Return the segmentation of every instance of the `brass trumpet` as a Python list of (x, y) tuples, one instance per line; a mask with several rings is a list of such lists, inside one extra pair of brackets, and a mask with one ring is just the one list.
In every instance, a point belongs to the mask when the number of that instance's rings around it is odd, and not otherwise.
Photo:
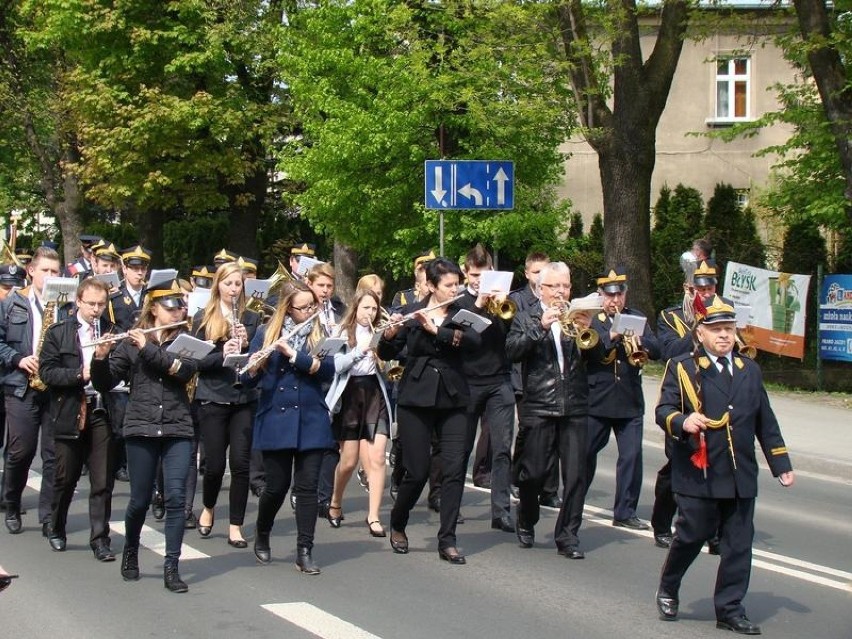
[(628, 363), (633, 366), (641, 368), (648, 362), (649, 358), (648, 352), (644, 350), (639, 342), (638, 336), (631, 332), (623, 334), (623, 341)]
[(511, 320), (517, 312), (517, 304), (512, 300), (510, 298), (506, 297), (501, 300), (493, 296), (488, 299), (485, 308), (487, 312), (498, 317), (503, 320)]
[[(280, 292), (281, 287), (286, 284), (293, 282), (293, 277), (279, 260), (278, 266), (273, 274), (268, 279), (270, 284), (266, 299)], [(246, 309), (262, 316), (266, 315), (270, 315), (274, 312), (275, 308), (267, 303), (264, 299), (253, 297), (249, 297), (246, 303)]]
[(753, 360), (757, 354), (757, 350), (755, 346), (744, 341), (737, 332), (735, 335), (735, 342), (738, 354)]
[(599, 343), (600, 339), (597, 331), (591, 328), (582, 328), (575, 323), (575, 316), (579, 311), (571, 312), (568, 302), (558, 301), (552, 307), (560, 311), (559, 322), (562, 332), (565, 337), (574, 339), (581, 350), (588, 350), (594, 348)]

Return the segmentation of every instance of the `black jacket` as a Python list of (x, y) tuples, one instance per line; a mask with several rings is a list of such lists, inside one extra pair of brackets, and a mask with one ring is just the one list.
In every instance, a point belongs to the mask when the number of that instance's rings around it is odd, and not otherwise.
[[(101, 393), (107, 392), (122, 380), (130, 385), (130, 394), (123, 427), (123, 437), (193, 437), (193, 428), (186, 385), (197, 370), (195, 362), (177, 357), (166, 350), (173, 340), (158, 345), (150, 341), (140, 350), (130, 340), (124, 340), (110, 355), (108, 359), (92, 359), (91, 374), (94, 387)], [(173, 375), (168, 372), (176, 359), (180, 359), (182, 365)]]
[[(519, 290), (514, 291), (508, 296), (517, 306), (517, 314), (529, 309), (538, 304), (539, 300), (536, 296), (531, 286), (528, 284)], [(521, 365), (519, 362), (513, 362), (512, 367), (511, 376), (514, 394), (518, 400), (523, 393), (523, 385)]]
[[(463, 371), (463, 359), (481, 346), (480, 335), (472, 330), (453, 323), (451, 319), (459, 309), (456, 302), (449, 306), (446, 319), (438, 328), (437, 336), (424, 331), (417, 320), (412, 319), (404, 323), (394, 338), (389, 341), (382, 338), (379, 342), (377, 350), (379, 357), (385, 360), (395, 359), (407, 347), (405, 370), (399, 383), (398, 405), (431, 408), (466, 408), (469, 400), (469, 389)], [(410, 306), (410, 310), (425, 308), (432, 303), (428, 299)]]
[[(257, 389), (247, 388), (238, 389), (233, 387), (237, 377), (235, 368), (223, 366), (224, 358), (223, 348), (226, 340), (219, 340), (212, 351), (204, 358), (196, 363), (199, 374), (195, 397), (199, 401), (223, 403), (242, 404), (257, 400), (258, 394)], [(242, 353), (247, 352), (260, 324), (260, 315), (248, 310), (243, 313), (241, 321), (245, 325), (248, 336), (248, 342)], [(192, 326), (195, 327), (193, 335), (199, 339), (206, 340), (206, 332), (199, 329), (205, 312), (201, 309), (193, 319)]]
[(466, 290), (464, 295), (458, 302), (460, 307), (487, 318), (492, 323), (481, 334), (481, 347), (464, 358), (464, 370), (469, 382), (479, 384), (499, 383), (510, 378), (511, 364), (506, 353), (505, 344), (511, 320), (503, 320), (475, 306), (476, 296)]
[(664, 309), (660, 312), (657, 326), (661, 357), (663, 361), (682, 355), (691, 353), (695, 349), (691, 326), (686, 323), (681, 305)]
[[(80, 408), (85, 395), (82, 371), (82, 353), (78, 333), (80, 325), (75, 315), (53, 325), (47, 331), (39, 360), (39, 375), (48, 386), (50, 397), (49, 414), (53, 429), (54, 437), (60, 439), (78, 439), (81, 433), (79, 426)], [(100, 318), (100, 330), (102, 335), (110, 331), (112, 324), (104, 317)]]
[[(33, 354), (37, 346), (33, 344), (31, 307), (28, 299), (30, 288), (26, 287), (9, 295), (0, 305), (0, 361), (3, 367), (3, 381), (5, 392), (22, 399), (28, 387), (28, 375), (18, 367), (22, 359)], [(57, 309), (56, 321), (67, 318), (69, 305), (65, 304)]]
[[(623, 339), (613, 340), (609, 337), (613, 319), (602, 312), (593, 317), (591, 326), (599, 335), (600, 340), (596, 347), (588, 350), (586, 358), (589, 387), (589, 414), (597, 417), (618, 419), (636, 417), (644, 415), (644, 396), (642, 388), (642, 369), (628, 363)], [(658, 342), (647, 322), (641, 340), (642, 346), (652, 360), (659, 359), (660, 353)], [(625, 307), (623, 314), (641, 316), (641, 314)]]
[[(123, 331), (129, 331), (137, 321), (141, 308), (135, 303), (124, 282), (122, 282), (117, 291), (109, 296), (109, 302), (108, 311), (111, 321)], [(145, 291), (144, 286), (139, 301), (144, 300)]]
[(554, 339), (549, 331), (545, 331), (541, 325), (542, 307), (538, 304), (515, 315), (506, 342), (507, 354), (512, 361), (520, 363), (523, 395), (518, 404), (519, 416), (526, 414), (551, 417), (566, 416), (582, 416), (588, 414), (588, 385), (583, 355), (573, 339), (562, 336), (561, 340), (564, 362), (564, 371), (560, 372)]

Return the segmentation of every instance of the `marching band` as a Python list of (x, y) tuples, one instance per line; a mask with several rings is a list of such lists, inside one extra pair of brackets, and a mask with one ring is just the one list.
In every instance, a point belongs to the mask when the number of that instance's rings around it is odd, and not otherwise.
[[(289, 492), (296, 519), (296, 566), (303, 574), (320, 574), (313, 547), (317, 518), (342, 527), (346, 486), (360, 464), (369, 496), (365, 525), (371, 537), (387, 537), (394, 554), (409, 553), (408, 519), (429, 479), (435, 496), (428, 501), (440, 514), (436, 545), (440, 559), (457, 566), (467, 563), (456, 536), (467, 468), (480, 429), (473, 481), (491, 491), (491, 528), (515, 535), (520, 548), (534, 548), (542, 504), (559, 508), (553, 537), (558, 554), (575, 561), (586, 557), (579, 535), (586, 494), (594, 478), (598, 455), (614, 432), (618, 448), (613, 526), (647, 530), (636, 511), (641, 486), (643, 417), (642, 370), (648, 359), (667, 363), (655, 418), (665, 434), (668, 463), (658, 473), (652, 524), (656, 545), (669, 549), (655, 603), (662, 620), (677, 618), (679, 584), (701, 545), (712, 539), (722, 557), (715, 599), (718, 626), (746, 634), (759, 634), (742, 607), (751, 561), (755, 483), (754, 439), (762, 444), (773, 474), (785, 485), (793, 484), (792, 466), (749, 347), (737, 336), (733, 306), (716, 294), (717, 273), (708, 242), (700, 239), (684, 257), (684, 303), (660, 312), (656, 334), (644, 316), (626, 306), (629, 273), (614, 264), (597, 278), (597, 292), (586, 298), (571, 297), (571, 268), (538, 252), (527, 256), (522, 290), (485, 289), (482, 276), (495, 268), (483, 246), (472, 247), (460, 265), (428, 251), (414, 259), (415, 287), (398, 293), (388, 310), (382, 307), (383, 281), (377, 275), (364, 276), (348, 308), (334, 295), (335, 270), (306, 243), (292, 247), (289, 272), (280, 265), (261, 301), (246, 296), (246, 280), (258, 277), (258, 261), (223, 249), (184, 280), (149, 281), (150, 251), (139, 245), (121, 251), (98, 236), (82, 235), (80, 258), (63, 269), (55, 249), (39, 247), (25, 266), (15, 259), (0, 267), (0, 362), (3, 366), (5, 443), (2, 494), (5, 528), (13, 535), (24, 531), (20, 498), (40, 439), (43, 475), (37, 517), (52, 552), (65, 552), (69, 507), (85, 467), (89, 478), (90, 547), (99, 563), (115, 561), (109, 527), (114, 481), (130, 481), (120, 572), (125, 581), (139, 580), (139, 537), (149, 505), (165, 523), (164, 586), (173, 593), (189, 590), (178, 569), (184, 529), (197, 527), (201, 538), (211, 537), (226, 468), (230, 469), (227, 542), (236, 549), (249, 547), (243, 528), (250, 490), (259, 498), (252, 550), (259, 565), (272, 563), (272, 530)], [(203, 451), (203, 509), (196, 522), (192, 509), (199, 438)], [(388, 441), (392, 441), (391, 515), (382, 522)], [(55, 292), (52, 281), (70, 282), (76, 293)], [(201, 293), (207, 301), (189, 311), (187, 300)]]

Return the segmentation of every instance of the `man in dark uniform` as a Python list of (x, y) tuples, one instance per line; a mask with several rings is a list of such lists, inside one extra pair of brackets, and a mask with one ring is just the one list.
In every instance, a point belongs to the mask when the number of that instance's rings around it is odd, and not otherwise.
[[(686, 304), (667, 308), (660, 312), (657, 328), (662, 362), (692, 352), (694, 348), (693, 332), (696, 313), (701, 314), (701, 309), (711, 302), (716, 293), (717, 273), (715, 262), (709, 258), (699, 262), (692, 275), (687, 274), (687, 279), (684, 284)], [(672, 539), (671, 528), (676, 508), (671, 486), (671, 464), (668, 460), (665, 465), (658, 471), (655, 486), (655, 497), (651, 520), (656, 546), (663, 548), (669, 547)], [(710, 548), (712, 554), (718, 554), (718, 547), (715, 540), (711, 540)], [(666, 440), (665, 445), (666, 458), (670, 458), (671, 441)]]
[(612, 525), (637, 530), (647, 530), (649, 526), (638, 518), (636, 512), (642, 481), (642, 450), (644, 403), (641, 372), (644, 362), (630, 361), (630, 351), (634, 346), (640, 348), (648, 359), (658, 359), (660, 353), (657, 340), (647, 322), (641, 336), (634, 337), (617, 332), (613, 322), (617, 314), (642, 317), (641, 313), (625, 307), (628, 279), (625, 269), (619, 267), (599, 276), (596, 280), (604, 309), (593, 318), (591, 327), (599, 337), (597, 345), (588, 350), (587, 369), (589, 392), (588, 449), (586, 463), (586, 491), (594, 479), (598, 453), (606, 447), (612, 430), (615, 434), (618, 451), (616, 471), (616, 484)]
[(425, 280), (425, 265), (430, 261), (436, 259), (434, 251), (431, 250), (420, 253), (414, 260), (413, 266), (414, 284), (412, 288), (399, 291), (394, 295), (390, 308), (395, 311), (402, 307), (419, 301), (421, 296), (420, 291)]
[(102, 314), (106, 307), (109, 292), (106, 283), (89, 277), (78, 287), (75, 315), (51, 326), (46, 335), (40, 358), (40, 375), (48, 386), (51, 399), (50, 413), (53, 421), (56, 455), (56, 469), (49, 541), (52, 551), (65, 552), (67, 515), (85, 461), (89, 467), (90, 493), (89, 497), (90, 545), (96, 559), (102, 562), (114, 562), (115, 556), (110, 547), (109, 526), (114, 478), (114, 447), (111, 427), (100, 396), (91, 385), (89, 367), (95, 347), (90, 345), (99, 335), (107, 333), (111, 325)]
[(238, 258), (237, 262), (241, 269), (244, 281), (246, 279), (256, 279), (258, 271), (258, 260), (242, 256)]
[(215, 274), (216, 268), (212, 266), (202, 265), (194, 267), (191, 273), (191, 280), (194, 288), (199, 289), (211, 289), (213, 278)]
[[(118, 274), (120, 270), (121, 256), (113, 243), (106, 241), (102, 241), (92, 249), (93, 258), (92, 263), (92, 276)], [(110, 289), (109, 293), (113, 294), (117, 292), (118, 288)]]
[(289, 265), (292, 277), (296, 280), (301, 280), (303, 279), (298, 272), (299, 261), (302, 256), (314, 258), (316, 257), (316, 248), (314, 244), (306, 243), (302, 243), (302, 244), (294, 246), (291, 249), (289, 261)]
[(492, 292), (480, 290), (480, 279), (483, 271), (493, 270), (492, 258), (482, 245), (478, 244), (465, 256), (464, 270), (468, 285), (459, 303), (459, 307), (486, 317), (492, 322), (481, 334), (482, 343), (479, 349), (464, 359), (464, 370), (470, 390), (470, 401), (468, 407), (468, 426), (471, 442), (476, 432), (478, 422), (482, 421), (484, 431), (487, 422), (489, 435), (491, 466), (491, 528), (507, 532), (515, 532), (515, 523), (510, 514), (511, 450), (514, 426), (515, 404), (511, 381), (511, 364), (506, 354), (506, 338), (512, 319), (502, 319), (485, 309), (489, 300), (493, 298)]
[(80, 257), (73, 262), (67, 264), (64, 270), (63, 275), (67, 277), (80, 276), (81, 280), (92, 273), (92, 261), (93, 257), (92, 250), (94, 246), (103, 239), (100, 236), (88, 234), (79, 235), (80, 247)]
[(677, 619), (680, 586), (684, 574), (699, 553), (704, 543), (719, 530), (721, 555), (714, 596), (714, 605), (718, 628), (751, 635), (760, 634), (760, 629), (747, 618), (742, 602), (748, 588), (751, 566), (758, 467), (755, 451), (755, 437), (759, 443), (772, 473), (785, 486), (792, 486), (794, 479), (791, 462), (776, 418), (771, 408), (758, 365), (750, 359), (735, 355), (736, 316), (733, 303), (716, 296), (696, 326), (697, 347), (693, 354), (682, 355), (668, 361), (656, 410), (656, 421), (672, 442), (672, 482), (679, 512), (674, 537), (664, 564), (656, 597), (657, 607), (662, 620)]
[(216, 269), (223, 264), (231, 262), (236, 262), (238, 258), (236, 254), (223, 248), (217, 253), (213, 257), (213, 262)]
[(110, 303), (113, 314), (114, 322), (121, 331), (128, 331), (135, 323), (142, 306), (144, 295), (145, 284), (151, 259), (151, 251), (139, 245), (123, 250), (121, 256), (124, 268), (124, 280), (117, 291), (110, 296)]
[[(527, 283), (524, 287), (511, 293), (509, 297), (516, 305), (519, 313), (539, 304), (539, 300), (534, 290), (536, 279), (541, 271), (550, 261), (549, 255), (541, 252), (531, 252), (526, 256), (524, 273)], [(558, 508), (562, 505), (559, 495), (559, 461), (556, 457), (551, 472), (543, 485), (539, 497), (540, 504), (549, 507)], [(523, 391), (521, 377), (521, 364), (515, 363), (512, 369), (512, 382), (516, 400), (516, 404), (520, 404)], [(552, 451), (555, 456), (556, 451)]]

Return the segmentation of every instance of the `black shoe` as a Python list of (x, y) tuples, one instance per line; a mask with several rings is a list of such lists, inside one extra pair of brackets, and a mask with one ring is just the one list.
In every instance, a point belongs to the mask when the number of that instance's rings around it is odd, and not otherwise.
[(177, 564), (166, 564), (164, 567), (164, 585), (170, 592), (179, 593), (184, 593), (188, 591), (188, 586), (180, 577)]
[(43, 522), (42, 525), (42, 536), (46, 538), (50, 537), (51, 530), (51, 526), (50, 522)]
[(259, 498), (265, 489), (265, 484), (256, 483), (251, 486), (251, 492), (255, 497)]
[(669, 594), (662, 590), (658, 590), (655, 596), (657, 607), (661, 620), (672, 621), (676, 620), (678, 613), (679, 601), (677, 597)]
[(8, 504), (5, 519), (5, 526), (10, 534), (18, 534), (22, 532), (22, 523), (19, 508), (9, 505)]
[(497, 518), (492, 518), (491, 527), (493, 529), (500, 530), (508, 533), (515, 532), (515, 523), (510, 515), (504, 515)]
[(567, 545), (557, 549), (558, 554), (562, 555), (569, 559), (576, 560), (584, 559), (585, 557), (584, 552), (576, 545)]
[[(340, 528), (343, 518), (342, 506), (334, 506), (328, 505), (326, 509), (326, 518), (333, 529), (334, 528)], [(339, 514), (336, 516), (332, 515), (332, 511)]]
[(612, 525), (616, 527), (622, 527), (634, 530), (640, 530), (642, 531), (650, 529), (649, 525), (634, 516), (627, 519), (620, 520), (616, 519), (612, 520)]
[(256, 531), (255, 536), (254, 549), (254, 553), (258, 562), (263, 565), (267, 565), (271, 563), (270, 534)]
[(455, 547), (449, 547), (445, 549), (438, 549), (439, 558), (454, 565), (462, 565), (466, 564), (466, 557), (458, 551)]
[(121, 468), (116, 471), (115, 478), (116, 481), (125, 482), (129, 482), (129, 475), (126, 468)]
[(762, 634), (760, 627), (758, 625), (754, 624), (746, 617), (743, 615), (741, 616), (717, 621), (716, 627), (719, 629), (725, 629), (733, 631), (736, 633), (748, 635), (758, 635)]
[(440, 513), (441, 508), (441, 504), (440, 497), (428, 497), (428, 508), (436, 513)]
[(474, 479), (473, 484), (476, 487), (487, 489), (491, 489), (491, 480), (489, 476), (485, 476), (483, 477), (478, 477)]
[(246, 540), (242, 539), (231, 539), (229, 538), (227, 543), (231, 546), (238, 549), (243, 549), (247, 548), (248, 544)]
[(155, 492), (152, 500), (151, 507), (153, 517), (157, 521), (161, 521), (165, 516), (165, 507), (163, 495), (159, 492)]
[(111, 562), (116, 559), (115, 555), (111, 549), (108, 542), (105, 540), (98, 540), (92, 547), (94, 557), (100, 562)]
[(197, 529), (197, 519), (193, 512), (189, 510), (186, 514), (184, 526), (185, 529)]
[(556, 508), (556, 509), (561, 508), (563, 502), (561, 498), (555, 495), (540, 498), (540, 505), (545, 507)]
[(318, 518), (323, 518), (328, 519), (330, 506), (330, 502), (318, 502)]
[(289, 498), (291, 509), (295, 511), (296, 507), (296, 496), (292, 491), (290, 494), (290, 500)]
[(298, 547), (297, 550), (296, 568), (301, 572), (308, 575), (317, 575), (321, 573), (321, 571), (317, 564), (313, 561), (311, 551), (310, 549), (303, 547)]
[(655, 533), (654, 538), (655, 546), (662, 548), (669, 548), (673, 540), (673, 537), (671, 533)]
[(707, 542), (708, 550), (708, 554), (718, 556), (721, 554), (720, 549), (720, 541), (718, 537), (714, 537)]
[(51, 533), (48, 538), (48, 542), (52, 550), (56, 552), (64, 552), (66, 549), (66, 539), (63, 535), (55, 534)]
[(140, 576), (138, 560), (138, 547), (130, 547), (126, 545), (125, 546), (122, 553), (121, 570), (120, 569), (122, 576), (125, 581), (132, 581), (139, 580)]
[(534, 528), (527, 529), (523, 528), (518, 524), (516, 528), (516, 534), (521, 548), (533, 548), (535, 537)]
[(394, 553), (401, 554), (407, 554), (409, 551), (409, 546), (408, 539), (405, 533), (391, 529), (389, 539)]
[[(200, 520), (199, 518), (197, 528), (199, 535), (203, 538), (208, 538), (212, 533), (212, 529), (215, 522), (215, 512), (210, 520), (210, 525), (204, 525), (200, 524)], [(202, 514), (203, 516), (204, 511), (203, 509)]]

